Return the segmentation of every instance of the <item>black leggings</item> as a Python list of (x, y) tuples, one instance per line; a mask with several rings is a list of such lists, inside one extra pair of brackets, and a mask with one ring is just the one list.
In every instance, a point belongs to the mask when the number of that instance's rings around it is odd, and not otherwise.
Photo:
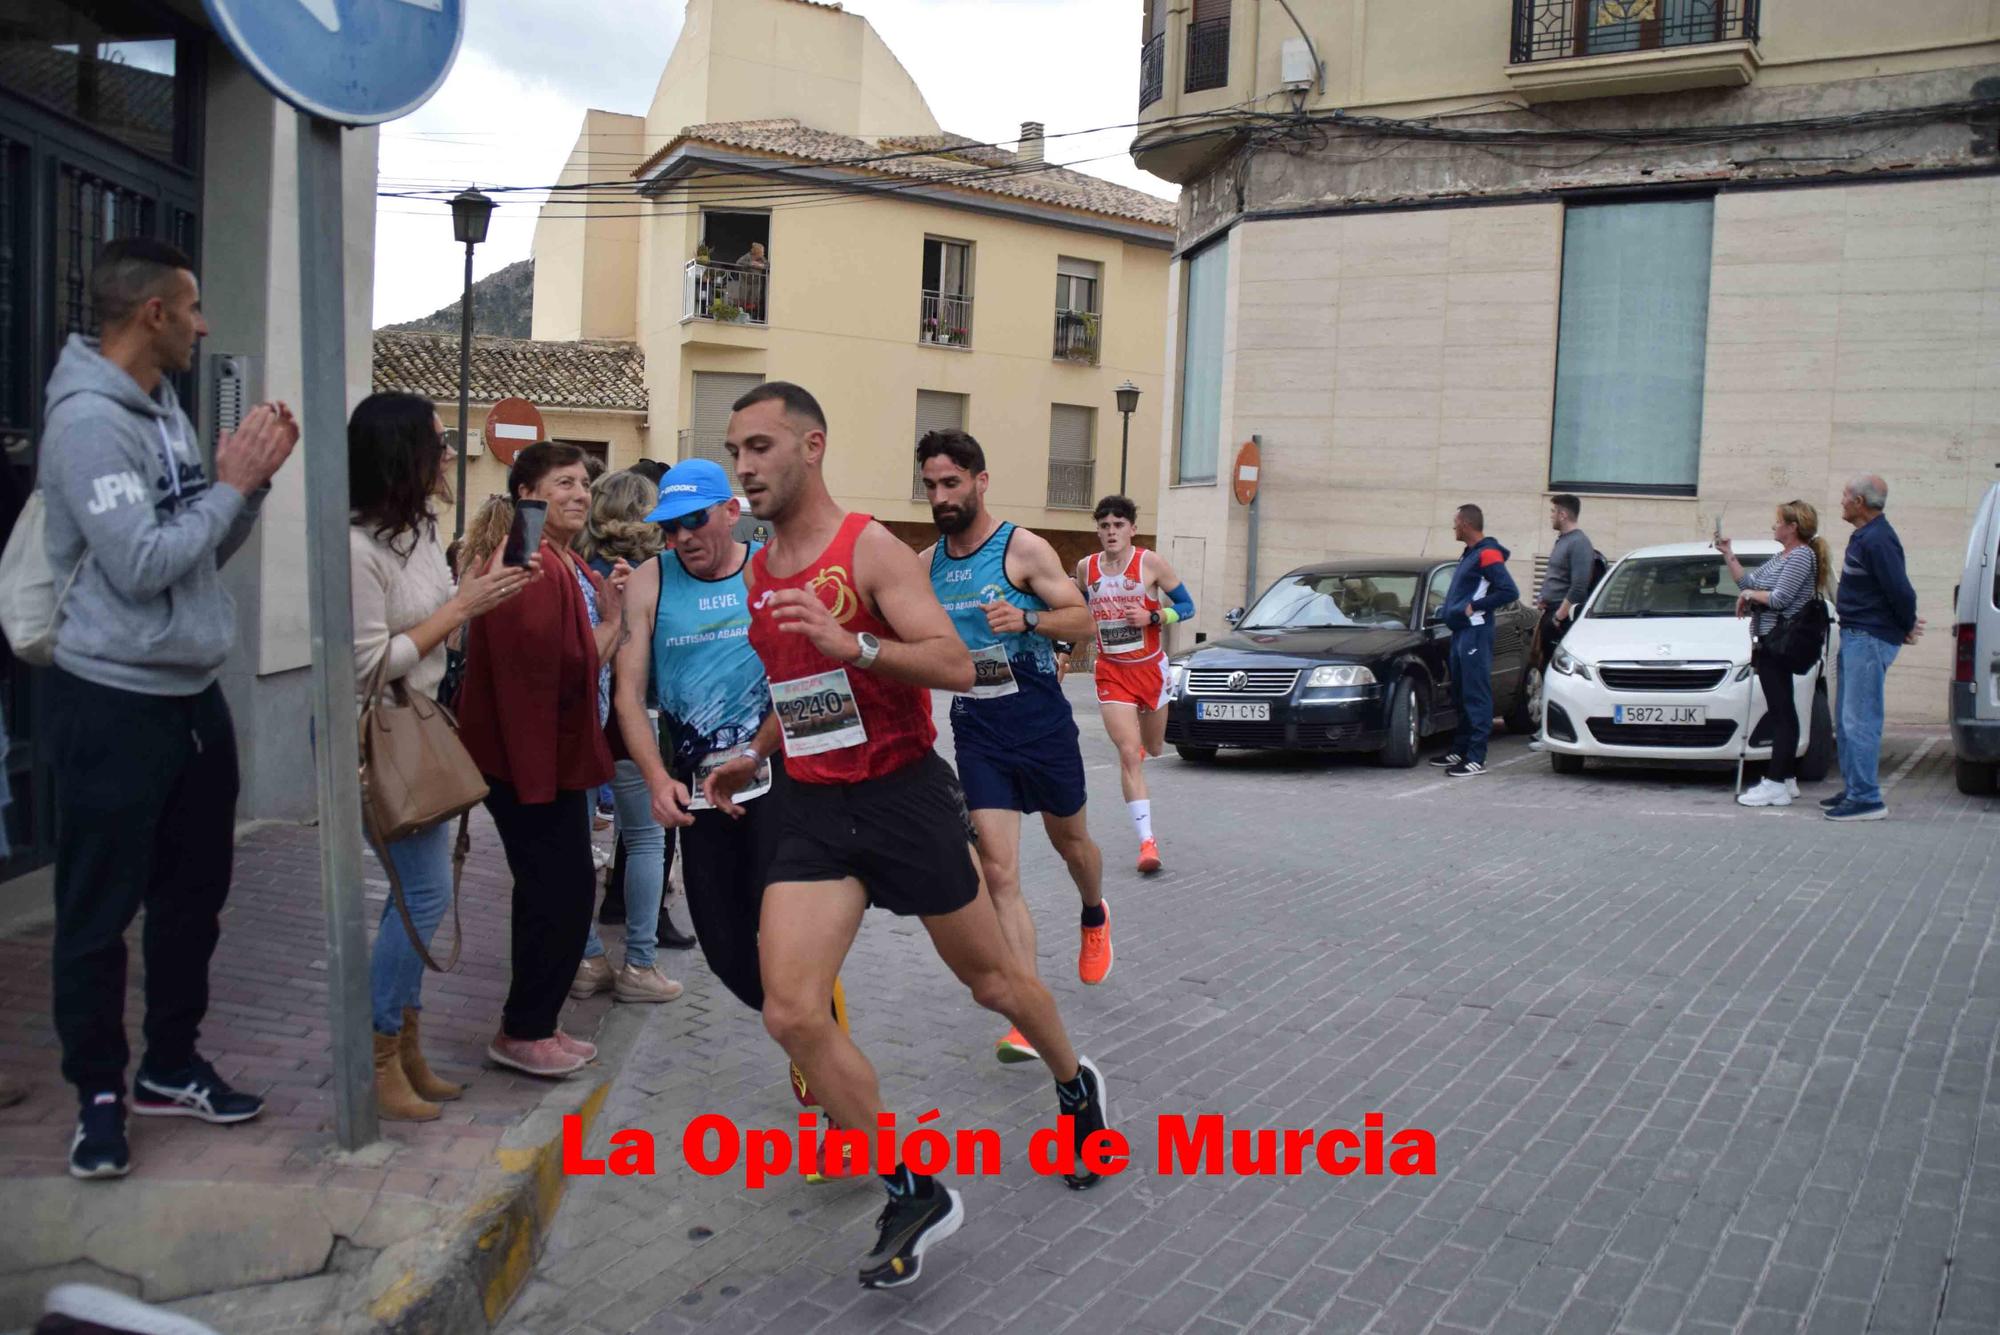
[(552, 1036), (587, 943), (595, 895), (595, 872), (591, 852), (591, 809), (595, 790), (558, 790), (552, 802), (525, 805), (508, 782), (488, 776), (490, 791), (485, 803), (501, 838), (514, 883), (511, 898), (512, 979), (501, 1020), (506, 1037), (533, 1041)]
[(682, 872), (690, 920), (708, 966), (739, 1000), (754, 1010), (761, 1010), (763, 1002), (758, 946), (760, 914), (767, 870), (776, 844), (777, 803), (781, 798), (782, 779), (772, 792), (743, 804), (745, 815), (736, 819), (714, 809), (694, 812), (694, 824), (681, 830)]
[(1775, 656), (1760, 649), (1756, 657), (1756, 673), (1766, 701), (1767, 716), (1771, 722), (1772, 755), (1766, 769), (1766, 777), (1779, 783), (1795, 777), (1800, 729), (1793, 690), (1794, 676)]

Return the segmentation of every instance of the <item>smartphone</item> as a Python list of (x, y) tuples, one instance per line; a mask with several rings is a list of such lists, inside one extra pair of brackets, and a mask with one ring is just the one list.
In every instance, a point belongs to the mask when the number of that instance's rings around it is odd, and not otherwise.
[(1722, 540), (1722, 513), (1718, 512), (1714, 522), (1713, 539), (1713, 544), (1719, 548)]
[(513, 519), (502, 557), (503, 566), (526, 568), (532, 564), (541, 543), (547, 508), (546, 502), (533, 500), (516, 500)]

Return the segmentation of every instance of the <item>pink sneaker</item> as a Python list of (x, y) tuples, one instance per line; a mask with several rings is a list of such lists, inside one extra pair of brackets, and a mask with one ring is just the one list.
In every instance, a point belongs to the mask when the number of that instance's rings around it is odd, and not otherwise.
[(558, 1028), (554, 1036), (555, 1040), (561, 1047), (563, 1051), (587, 1063), (595, 1058), (598, 1050), (595, 1044), (574, 1037)]
[(497, 1064), (515, 1069), (531, 1075), (547, 1078), (561, 1078), (581, 1068), (585, 1063), (585, 1059), (571, 1052), (554, 1036), (539, 1040), (513, 1039), (502, 1034), (495, 1037), (487, 1049), (487, 1057)]

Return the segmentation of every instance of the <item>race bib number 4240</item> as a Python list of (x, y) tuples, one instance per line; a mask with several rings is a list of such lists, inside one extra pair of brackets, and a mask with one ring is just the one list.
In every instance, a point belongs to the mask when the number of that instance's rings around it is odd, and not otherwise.
[(784, 682), (771, 682), (770, 691), (783, 736), (787, 756), (807, 756), (860, 745), (866, 741), (865, 728), (845, 669), (835, 669), (828, 672)]

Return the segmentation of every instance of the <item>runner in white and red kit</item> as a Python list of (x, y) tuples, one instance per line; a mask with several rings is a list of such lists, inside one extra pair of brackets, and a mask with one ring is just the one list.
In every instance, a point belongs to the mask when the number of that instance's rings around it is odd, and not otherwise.
[(1088, 602), (1097, 632), (1096, 687), (1102, 721), (1119, 754), (1122, 790), (1140, 843), (1137, 866), (1142, 874), (1158, 872), (1163, 864), (1152, 826), (1150, 803), (1143, 768), (1145, 758), (1163, 754), (1170, 680), (1161, 632), (1194, 612), (1194, 604), (1179, 576), (1161, 554), (1133, 545), (1138, 508), (1126, 497), (1113, 495), (1100, 500), (1094, 513), (1102, 550), (1077, 563), (1076, 579)]

